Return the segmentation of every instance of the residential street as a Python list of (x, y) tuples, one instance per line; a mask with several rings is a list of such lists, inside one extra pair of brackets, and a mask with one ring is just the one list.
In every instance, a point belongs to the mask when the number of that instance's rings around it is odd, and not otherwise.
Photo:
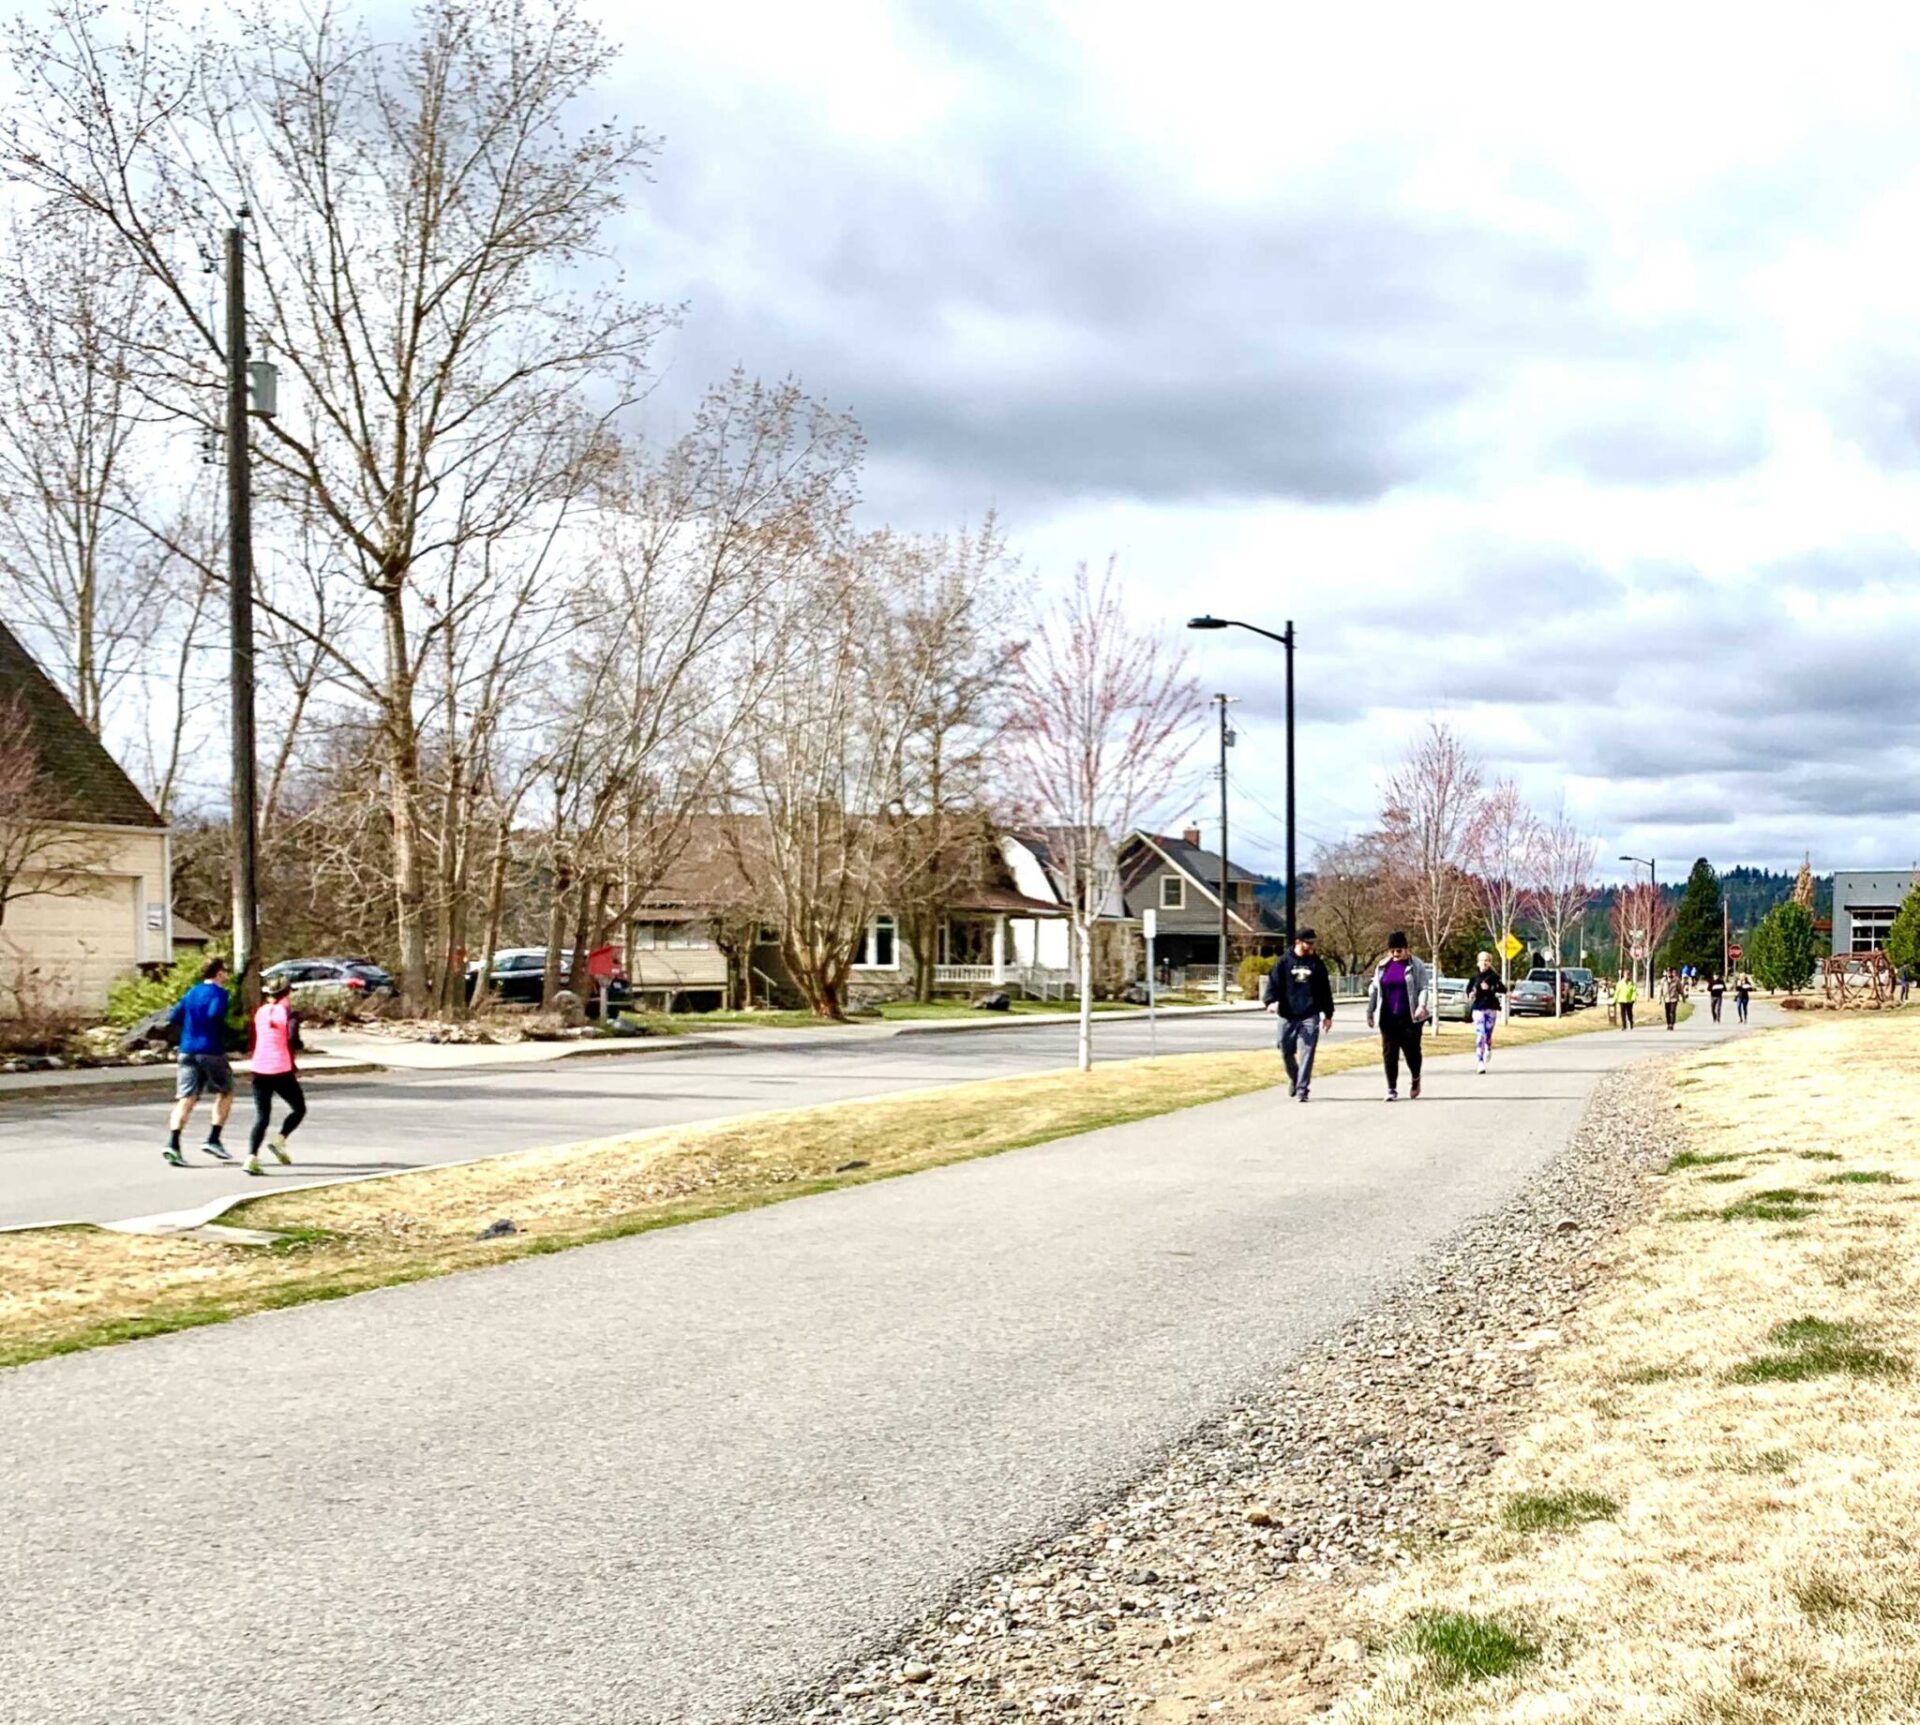
[[(1431, 1065), (1426, 1100), (1385, 1108), (1375, 1070), (1324, 1079), (1307, 1109), (1273, 1091), (1035, 1148), (599, 1246), (18, 1368), (0, 1394), (1, 1721), (360, 1722), (710, 1721), (844, 1665), (978, 1571), (1102, 1499), (1181, 1435), (1396, 1280), (1433, 1242), (1509, 1197), (1567, 1141), (1596, 1082), (1615, 1065), (1732, 1035), (1701, 1013), (1677, 1032), (1579, 1036), (1502, 1054), (1484, 1079), (1459, 1055)], [(1048, 1064), (1048, 1054), (1012, 1035), (692, 1065), (751, 1106), (949, 1080), (969, 1065)], [(551, 1122), (546, 1138), (603, 1130), (606, 1108), (700, 1111), (700, 1079), (658, 1059), (556, 1072), (521, 1124)], [(382, 1106), (474, 1150), (482, 1117), (512, 1094), (462, 1083), (357, 1087), (356, 1127)], [(1269, 1020), (1196, 1022), (1195, 1042), (1264, 1037)]]
[[(187, 1140), (191, 1167), (181, 1171), (161, 1162), (168, 1097), (152, 1089), (132, 1099), (10, 1100), (0, 1107), (0, 1226), (124, 1219), (200, 1205), (229, 1191), (267, 1189), (366, 1172), (417, 1167), (684, 1122), (803, 1106), (1072, 1065), (1073, 1026), (1023, 1023), (1017, 1027), (896, 1035), (863, 1031), (747, 1032), (738, 1047), (650, 1048), (646, 1052), (454, 1071), (314, 1079), (309, 1085), (310, 1118), (292, 1143), (297, 1164), (257, 1181), (199, 1154), (208, 1110), (203, 1101)], [(1275, 1022), (1262, 1013), (1163, 1019), (1157, 1031), (1162, 1052), (1181, 1052), (1271, 1046)], [(1104, 1059), (1145, 1055), (1150, 1041), (1144, 1020), (1096, 1024), (1096, 1048)], [(252, 1107), (243, 1078), (228, 1138), (243, 1149)], [(1364, 1009), (1346, 1006), (1336, 1016), (1336, 1037), (1364, 1034)]]

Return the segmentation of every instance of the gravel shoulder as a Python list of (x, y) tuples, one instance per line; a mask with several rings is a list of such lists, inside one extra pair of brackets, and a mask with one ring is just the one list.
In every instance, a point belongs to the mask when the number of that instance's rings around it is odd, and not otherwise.
[(737, 1716), (743, 1721), (802, 1720), (868, 1725), (905, 1716), (964, 1725), (1022, 1717), (1166, 1721), (1213, 1717), (1277, 1722), (1312, 1716), (1357, 1682), (1366, 1654), (1367, 1619), (1357, 1589), (1456, 1537), (1460, 1506), (1480, 1490), (1530, 1404), (1541, 1359), (1557, 1348), (1613, 1262), (1620, 1231), (1643, 1211), (1673, 1145), (1675, 1103), (1664, 1064), (1644, 1063), (1609, 1076), (1596, 1092), (1571, 1143), (1507, 1205), (1455, 1233), (1385, 1297), (1299, 1356), (1291, 1370), (1184, 1441), (1119, 1499), (1018, 1562), (972, 1582), (885, 1652), (827, 1686)]

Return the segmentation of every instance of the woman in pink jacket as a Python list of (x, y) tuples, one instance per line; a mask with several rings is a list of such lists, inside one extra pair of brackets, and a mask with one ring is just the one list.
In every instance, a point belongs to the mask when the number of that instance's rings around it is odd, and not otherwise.
[(286, 1141), (305, 1118), (306, 1107), (294, 1060), (300, 1043), (298, 1015), (292, 1011), (287, 999), (289, 984), (285, 977), (273, 977), (262, 983), (266, 999), (253, 1016), (253, 1046), (250, 1063), (255, 1114), (245, 1172), (252, 1175), (263, 1175), (259, 1154), (268, 1134), (273, 1098), (279, 1095), (289, 1107), (280, 1130), (267, 1146), (282, 1165), (291, 1163)]

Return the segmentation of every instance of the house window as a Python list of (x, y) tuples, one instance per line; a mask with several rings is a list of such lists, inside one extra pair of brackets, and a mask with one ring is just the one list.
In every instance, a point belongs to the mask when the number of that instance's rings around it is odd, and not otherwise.
[(1186, 906), (1186, 881), (1182, 876), (1167, 874), (1160, 878), (1160, 897), (1159, 908), (1166, 910), (1183, 910)]
[(1861, 954), (1883, 949), (1898, 907), (1855, 906), (1848, 909), (1852, 953)]
[(889, 915), (877, 915), (869, 924), (854, 968), (890, 970), (898, 968), (895, 919)]

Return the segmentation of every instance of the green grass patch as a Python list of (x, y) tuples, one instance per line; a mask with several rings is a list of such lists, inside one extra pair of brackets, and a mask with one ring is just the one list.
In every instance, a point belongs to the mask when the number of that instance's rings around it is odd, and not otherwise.
[(1860, 1341), (1852, 1324), (1801, 1316), (1775, 1326), (1767, 1336), (1775, 1351), (1752, 1358), (1730, 1372), (1729, 1381), (1739, 1383), (1800, 1382), (1827, 1376), (1847, 1376), (1880, 1380), (1904, 1379), (1910, 1369), (1906, 1360)]
[(1701, 1183), (1714, 1184), (1737, 1183), (1749, 1176), (1739, 1172), (1717, 1172), (1706, 1174), (1700, 1177)]
[(1691, 1169), (1707, 1167), (1739, 1159), (1735, 1153), (1683, 1151), (1671, 1157), (1663, 1169), (1663, 1174), (1672, 1174)]
[(1564, 1491), (1555, 1493), (1522, 1493), (1508, 1498), (1502, 1509), (1502, 1523), (1510, 1530), (1524, 1532), (1566, 1529), (1591, 1522), (1610, 1519), (1617, 1515), (1620, 1506), (1615, 1500), (1602, 1494), (1583, 1491)]
[(1634, 1369), (1617, 1377), (1614, 1381), (1619, 1386), (1646, 1386), (1672, 1381), (1683, 1374), (1676, 1368), (1657, 1366), (1647, 1366)]
[(1827, 1195), (1802, 1188), (1776, 1188), (1754, 1192), (1719, 1211), (1723, 1220), (1748, 1220), (1770, 1222), (1795, 1222), (1805, 1220)]
[(1505, 1676), (1540, 1658), (1540, 1648), (1526, 1637), (1491, 1618), (1460, 1612), (1423, 1613), (1408, 1626), (1408, 1646), (1430, 1662), (1432, 1674), (1441, 1684), (1450, 1686)]
[(1800, 1159), (1827, 1162), (1836, 1162), (1844, 1159), (1840, 1153), (1820, 1150), (1802, 1150), (1797, 1153)]
[(1854, 1185), (1890, 1185), (1899, 1183), (1896, 1176), (1887, 1171), (1877, 1170), (1857, 1170), (1826, 1176), (1826, 1183)]

